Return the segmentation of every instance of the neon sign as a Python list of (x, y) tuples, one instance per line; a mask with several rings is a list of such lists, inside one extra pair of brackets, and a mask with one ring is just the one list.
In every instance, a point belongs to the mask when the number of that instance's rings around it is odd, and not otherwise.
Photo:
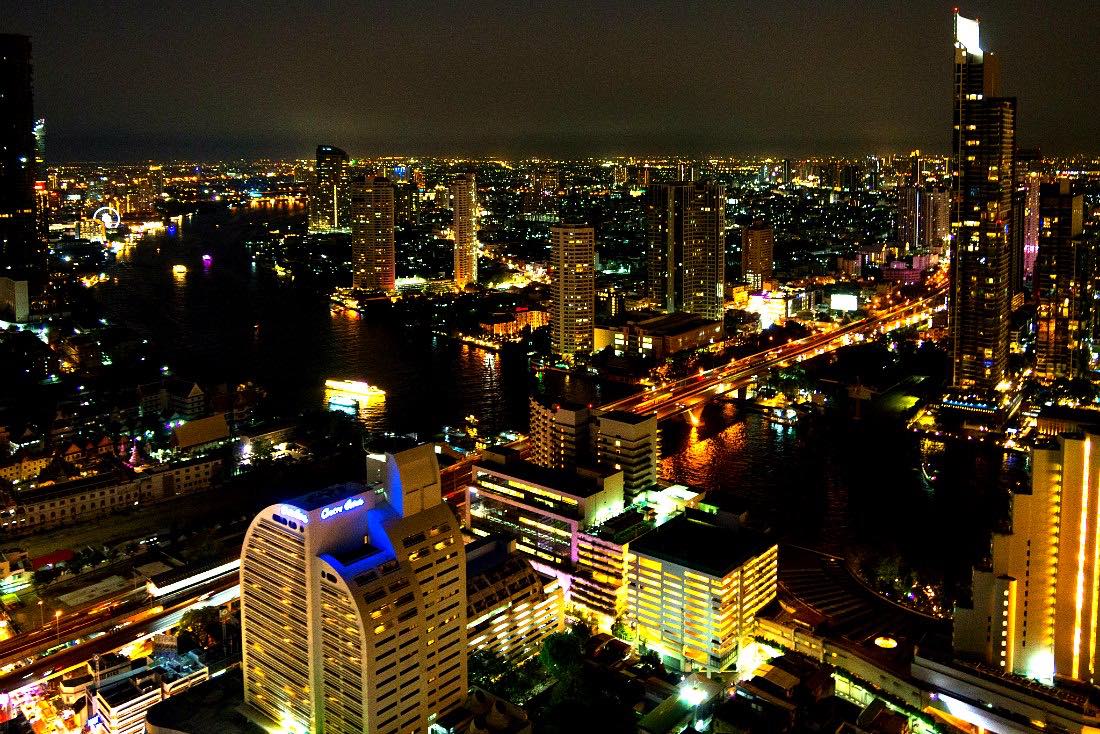
[(348, 498), (343, 504), (326, 507), (321, 510), (321, 519), (325, 520), (341, 513), (359, 508), (365, 504), (365, 500), (361, 497)]
[(304, 525), (308, 524), (308, 516), (302, 509), (288, 505), (283, 505), (279, 508), (282, 514)]

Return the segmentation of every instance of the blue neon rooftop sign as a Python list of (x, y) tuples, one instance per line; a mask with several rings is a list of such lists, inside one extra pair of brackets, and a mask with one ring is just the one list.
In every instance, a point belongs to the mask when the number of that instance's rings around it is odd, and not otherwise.
[(336, 515), (357, 509), (365, 504), (365, 500), (361, 497), (354, 497), (346, 500), (342, 503), (325, 507), (321, 511), (321, 519), (326, 520)]

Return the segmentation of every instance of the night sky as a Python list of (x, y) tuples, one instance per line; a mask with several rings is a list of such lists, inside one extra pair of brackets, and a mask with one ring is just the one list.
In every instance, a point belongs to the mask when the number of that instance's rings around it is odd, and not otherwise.
[[(36, 113), (47, 118), (48, 157), (53, 160), (310, 156), (317, 142), (341, 145), (353, 155), (712, 154), (882, 153), (916, 147), (947, 151), (950, 119), (951, 3), (824, 0), (557, 2), (464, 3), (345, 0), (115, 0), (0, 0), (0, 30), (32, 35), (36, 69)], [(963, 13), (982, 17), (983, 46), (1003, 55), (1005, 92), (1019, 97), (1019, 144), (1053, 154), (1100, 150), (1100, 8), (1093, 2), (985, 1), (962, 4)]]

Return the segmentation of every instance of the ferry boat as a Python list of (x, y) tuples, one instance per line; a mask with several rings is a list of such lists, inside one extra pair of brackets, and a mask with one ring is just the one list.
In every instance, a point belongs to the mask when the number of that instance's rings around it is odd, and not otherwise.
[(372, 399), (385, 397), (385, 391), (379, 387), (370, 385), (362, 381), (327, 379), (325, 383), (325, 387), (330, 390), (348, 395)]

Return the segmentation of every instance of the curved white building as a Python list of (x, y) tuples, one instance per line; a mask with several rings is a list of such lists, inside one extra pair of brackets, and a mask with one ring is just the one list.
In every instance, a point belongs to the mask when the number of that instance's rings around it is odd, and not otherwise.
[(465, 562), (458, 522), (441, 498), (438, 464), (430, 445), (387, 456), (384, 486), (340, 485), (266, 508), (255, 518), (245, 537), (241, 562), (243, 661), (246, 704), (253, 713), (286, 731), (315, 734), (402, 734), (425, 731), (438, 715), (463, 702), (467, 692)]

